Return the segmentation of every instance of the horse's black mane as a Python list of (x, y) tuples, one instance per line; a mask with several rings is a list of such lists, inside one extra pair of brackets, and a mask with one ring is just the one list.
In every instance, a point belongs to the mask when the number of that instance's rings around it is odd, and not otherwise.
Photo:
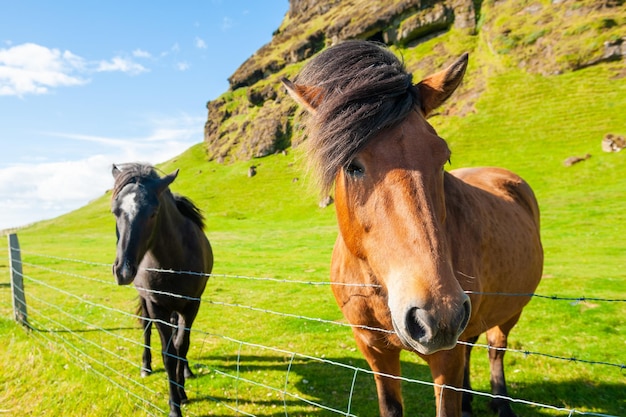
[(188, 198), (179, 194), (174, 193), (172, 194), (178, 209), (184, 216), (188, 218), (197, 225), (200, 229), (204, 229), (204, 217), (201, 210)]
[[(158, 180), (160, 177), (156, 170), (152, 165), (143, 163), (128, 163), (116, 165), (121, 173), (116, 177), (112, 194), (113, 200), (125, 186), (132, 183), (138, 183), (147, 180)], [(204, 217), (200, 209), (187, 197), (174, 193), (170, 193), (179, 212), (188, 218), (200, 228), (204, 230)]]
[(355, 40), (344, 42), (325, 50), (308, 63), (296, 79), (297, 84), (320, 88), (321, 100), (308, 128), (309, 138), (308, 148), (314, 165), (319, 174), (322, 190), (327, 191), (331, 187), (338, 169), (347, 165), (375, 133), (404, 119), (418, 103), (417, 91), (412, 82), (412, 75), (405, 70), (402, 62), (391, 52), (383, 46), (372, 42)]

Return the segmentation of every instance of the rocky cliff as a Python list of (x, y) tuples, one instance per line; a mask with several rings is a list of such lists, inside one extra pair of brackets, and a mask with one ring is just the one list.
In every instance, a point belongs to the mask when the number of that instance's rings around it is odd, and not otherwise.
[[(296, 107), (292, 100), (287, 100), (278, 80), (280, 76), (292, 77), (306, 60), (325, 47), (346, 39), (370, 39), (392, 45), (403, 55), (409, 71), (430, 72), (462, 50), (471, 49), (476, 60), (484, 59), (483, 65), (490, 65), (494, 57), (498, 58), (499, 66), (508, 65), (547, 75), (580, 68), (607, 60), (623, 59), (626, 54), (626, 11), (621, 0), (554, 0), (547, 6), (545, 2), (508, 0), (495, 1), (461, 0), (290, 0), (290, 7), (281, 25), (275, 32), (272, 40), (242, 64), (229, 79), (230, 89), (216, 100), (207, 103), (208, 119), (205, 125), (205, 141), (208, 158), (223, 162), (264, 156), (297, 144), (292, 137), (292, 132), (297, 124)], [(482, 88), (480, 82), (466, 82), (465, 94), (475, 98)], [(439, 59), (421, 59), (425, 49)]]

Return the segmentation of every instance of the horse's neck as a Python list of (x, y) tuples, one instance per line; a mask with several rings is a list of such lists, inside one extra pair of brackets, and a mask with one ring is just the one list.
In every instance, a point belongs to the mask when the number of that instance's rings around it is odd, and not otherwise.
[(464, 236), (472, 231), (466, 229), (476, 224), (474, 217), (474, 205), (476, 188), (468, 184), (462, 179), (446, 171), (444, 181), (444, 191), (447, 211), (445, 231), (450, 238), (454, 238), (454, 236)]
[(467, 184), (463, 180), (459, 178), (455, 175), (449, 172), (444, 172), (444, 191), (446, 206), (453, 205), (457, 205), (462, 204), (461, 200), (466, 192)]
[(182, 259), (180, 252), (184, 251), (183, 238), (186, 219), (178, 210), (175, 202), (172, 196), (166, 190), (161, 197), (160, 206), (157, 222), (157, 228), (154, 233), (149, 251), (150, 251), (161, 267), (176, 267), (176, 261)]

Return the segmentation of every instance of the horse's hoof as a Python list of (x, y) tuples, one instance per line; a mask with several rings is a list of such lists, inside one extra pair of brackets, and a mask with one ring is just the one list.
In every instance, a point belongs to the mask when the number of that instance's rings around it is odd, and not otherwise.
[(174, 406), (173, 402), (171, 400), (169, 401), (170, 405), (170, 411), (168, 417), (182, 417), (182, 413), (179, 405)]
[(141, 377), (144, 378), (150, 376), (152, 372), (152, 369), (142, 367), (141, 370)]
[(195, 378), (195, 374), (188, 368), (185, 368), (184, 373), (185, 380), (186, 379), (190, 379)]
[(180, 402), (181, 404), (185, 404), (188, 403), (188, 398), (186, 393), (185, 390), (181, 389), (179, 391), (180, 398)]
[(489, 405), (492, 411), (498, 413), (498, 417), (517, 417), (515, 413), (513, 411), (509, 403), (507, 402), (503, 402), (505, 403), (494, 401), (490, 401)]

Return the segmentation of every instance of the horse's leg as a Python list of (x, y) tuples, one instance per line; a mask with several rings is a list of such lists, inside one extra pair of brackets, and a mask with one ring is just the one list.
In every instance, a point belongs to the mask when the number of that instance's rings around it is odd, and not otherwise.
[[(466, 349), (465, 358), (464, 372), (463, 383), (463, 388), (467, 390), (472, 390), (470, 378), (470, 360), (472, 348), (478, 339), (479, 336), (475, 336), (466, 341), (471, 345), (465, 345), (465, 351)], [(462, 394), (462, 417), (470, 417), (472, 414), (472, 405), (473, 397), (471, 393), (464, 391)]]
[(185, 379), (195, 377), (188, 364), (187, 355), (190, 344), (190, 330), (199, 310), (200, 302), (190, 304), (185, 310), (184, 315), (184, 322), (179, 322), (179, 329), (182, 333), (182, 340), (180, 340), (179, 351), (180, 357), (183, 358), (182, 364), (184, 368), (184, 375)]
[(438, 417), (456, 417), (461, 415), (462, 405), (462, 393), (453, 389), (442, 388), (443, 385), (460, 388), (463, 384), (464, 380), (466, 346), (458, 344), (453, 349), (440, 351), (430, 355), (420, 355), (426, 360), (429, 365), (435, 385), (435, 397)]
[[(503, 360), (507, 343), (508, 334), (517, 322), (521, 314), (521, 312), (505, 323), (487, 330), (487, 338), (489, 346), (499, 349), (489, 349), (489, 354), (491, 373), (490, 381), (493, 395), (508, 397), (505, 378)], [(512, 409), (509, 400), (498, 398), (492, 400), (491, 407), (493, 410), (498, 412), (498, 417), (514, 417), (516, 416)]]
[(401, 383), (400, 379), (385, 377), (378, 373), (396, 376), (400, 376), (400, 354), (401, 350), (390, 346), (377, 346), (366, 343), (366, 340), (374, 340), (381, 337), (378, 335), (369, 336), (367, 331), (354, 330), (357, 345), (367, 361), (371, 369), (375, 372), (374, 376), (378, 394), (380, 417), (403, 417), (403, 406), (401, 388)]
[(171, 317), (168, 310), (153, 304), (149, 304), (150, 312), (151, 316), (158, 321), (155, 322), (161, 339), (163, 363), (168, 376), (169, 396), (169, 402), (170, 410), (169, 417), (182, 417), (180, 406), (181, 400), (177, 384), (176, 366), (178, 361), (176, 349), (174, 345), (174, 328), (169, 324)]
[(177, 359), (183, 357), (179, 354), (176, 342), (178, 336), (181, 330), (180, 329), (179, 322), (180, 318), (178, 313), (174, 311), (174, 312), (171, 313), (170, 319), (170, 323), (172, 326), (172, 338), (170, 343), (174, 344), (174, 346), (176, 349), (177, 355), (176, 353)]
[(190, 302), (182, 313), (178, 315), (178, 324), (177, 333), (174, 342), (178, 357), (177, 368), (176, 372), (178, 387), (182, 403), (187, 402), (187, 396), (184, 388), (185, 384), (185, 379), (193, 377), (193, 374), (188, 364), (187, 355), (190, 344), (190, 330), (193, 323), (198, 312), (200, 304), (199, 302)]
[(142, 325), (144, 330), (143, 334), (144, 338), (144, 348), (142, 357), (142, 361), (141, 376), (145, 377), (149, 376), (152, 372), (151, 362), (152, 360), (151, 349), (151, 332), (152, 322), (149, 315), (145, 299), (140, 296), (140, 311), (142, 319)]

